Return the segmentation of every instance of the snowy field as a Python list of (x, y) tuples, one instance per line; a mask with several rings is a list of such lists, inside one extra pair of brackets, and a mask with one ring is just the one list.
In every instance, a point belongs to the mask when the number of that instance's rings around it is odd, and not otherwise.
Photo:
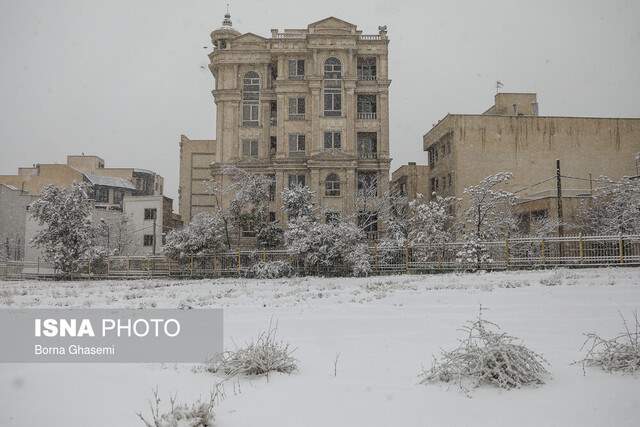
[[(216, 409), (217, 426), (482, 426), (640, 426), (640, 377), (607, 374), (594, 368), (586, 370), (569, 363), (579, 358), (584, 332), (594, 331), (606, 337), (622, 331), (619, 310), (629, 318), (640, 307), (640, 269), (636, 268), (600, 269), (378, 277), (368, 278), (300, 278), (267, 281), (231, 279), (190, 281), (156, 280), (63, 283), (45, 282), (0, 282), (1, 307), (126, 307), (191, 308), (224, 307), (226, 349), (256, 337), (274, 318), (279, 323), (279, 336), (294, 345), (300, 368), (295, 374), (229, 381), (224, 386), (226, 397)], [(135, 412), (148, 413), (148, 402), (156, 385), (163, 399), (176, 392), (180, 402), (206, 398), (220, 377), (194, 369), (193, 365), (109, 364), (0, 364), (0, 426), (43, 426), (143, 426)], [(418, 384), (417, 374), (441, 348), (453, 348), (461, 334), (456, 328), (477, 316), (479, 304), (488, 309), (484, 315), (549, 360), (552, 377), (542, 386), (505, 391), (490, 387), (479, 387), (469, 399), (454, 386)], [(336, 376), (333, 363), (339, 352)]]

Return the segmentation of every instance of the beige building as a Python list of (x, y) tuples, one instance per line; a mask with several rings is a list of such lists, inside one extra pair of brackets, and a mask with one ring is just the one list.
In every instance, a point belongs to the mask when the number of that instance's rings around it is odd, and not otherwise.
[[(589, 177), (597, 178), (602, 175), (615, 179), (637, 174), (635, 156), (640, 150), (640, 118), (549, 117), (539, 115), (537, 98), (535, 93), (498, 93), (495, 97), (495, 105), (482, 114), (448, 114), (423, 137), (423, 147), (427, 154), (429, 169), (429, 192), (462, 197), (465, 187), (477, 184), (484, 178), (501, 171), (513, 172), (513, 179), (504, 189), (515, 192), (534, 210), (542, 210), (536, 205), (555, 206), (556, 170), (556, 158), (561, 161), (561, 181), (563, 197), (579, 198), (590, 193)], [(553, 199), (553, 202), (543, 202), (542, 199)]]
[(216, 140), (190, 140), (186, 136), (181, 137), (180, 184), (180, 212), (186, 223), (198, 212), (213, 209), (206, 182), (213, 177), (224, 185), (229, 178), (222, 175), (222, 169), (231, 165), (269, 176), (274, 180), (274, 199), (271, 206), (272, 216), (284, 223), (281, 210), (281, 192), (286, 186), (302, 184), (309, 186), (316, 195), (317, 206), (346, 215), (353, 214), (354, 198), (357, 191), (372, 182), (377, 182), (377, 195), (387, 191), (390, 160), (389, 153), (389, 107), (388, 40), (385, 27), (381, 27), (378, 34), (366, 35), (353, 24), (331, 17), (312, 23), (304, 29), (271, 30), (270, 38), (250, 33), (242, 34), (234, 29), (227, 13), (222, 26), (210, 34), (214, 45), (209, 67), (215, 79), (214, 99), (216, 104)]
[(415, 200), (420, 194), (428, 199), (429, 183), (429, 165), (419, 165), (414, 162), (410, 162), (406, 165), (402, 165), (392, 173), (390, 186), (391, 190), (402, 196), (406, 196), (409, 201)]
[[(156, 195), (163, 194), (163, 177), (149, 170), (133, 168), (106, 168), (104, 160), (98, 156), (84, 155), (68, 155), (65, 164), (35, 164), (31, 167), (19, 167), (17, 175), (0, 175), (0, 183), (13, 186), (32, 195), (39, 195), (46, 185), (54, 185), (65, 188), (75, 182), (86, 182), (92, 185), (104, 185), (128, 191), (137, 195)], [(120, 194), (109, 194), (108, 199), (103, 201), (104, 203), (119, 204), (126, 193)]]

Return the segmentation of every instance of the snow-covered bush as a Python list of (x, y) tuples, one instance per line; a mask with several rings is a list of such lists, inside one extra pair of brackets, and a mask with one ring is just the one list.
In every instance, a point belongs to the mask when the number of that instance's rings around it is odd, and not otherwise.
[(584, 358), (576, 363), (582, 363), (583, 369), (587, 366), (596, 366), (610, 373), (614, 372), (631, 373), (640, 372), (640, 322), (637, 311), (634, 315), (635, 323), (632, 330), (629, 327), (625, 318), (621, 315), (625, 331), (612, 338), (606, 339), (594, 333), (584, 334), (588, 337), (581, 349), (588, 348)]
[(283, 241), (284, 230), (279, 226), (277, 222), (270, 222), (260, 227), (256, 234), (258, 246), (266, 248), (273, 248), (281, 245)]
[(466, 238), (461, 249), (456, 254), (456, 261), (466, 267), (466, 268), (477, 269), (486, 264), (493, 262), (487, 247), (473, 234), (469, 234)]
[(293, 276), (295, 272), (293, 267), (287, 262), (279, 260), (274, 261), (258, 262), (252, 266), (249, 273), (251, 277), (254, 277), (260, 279), (269, 279), (287, 277)]
[(425, 201), (420, 197), (410, 203), (409, 208), (408, 238), (409, 244), (413, 247), (418, 246), (419, 248), (414, 251), (414, 257), (422, 261), (433, 260), (438, 253), (442, 253), (446, 244), (455, 240), (457, 231), (457, 226), (453, 212), (453, 208), (457, 200), (452, 197), (442, 197), (437, 195), (431, 201)]
[(29, 212), (41, 227), (31, 241), (35, 246), (43, 249), (45, 259), (49, 262), (58, 270), (66, 274), (78, 271), (83, 262), (93, 263), (98, 262), (105, 256), (104, 250), (98, 249), (101, 236), (105, 231), (103, 224), (94, 224), (91, 218), (93, 205), (87, 194), (85, 185), (74, 183), (70, 188), (61, 188), (51, 185), (45, 186), (40, 197), (29, 206)]
[(342, 220), (327, 224), (319, 223), (311, 218), (304, 216), (300, 216), (289, 222), (289, 226), (285, 234), (285, 241), (288, 251), (293, 255), (302, 257), (308, 270), (323, 273), (336, 273), (335, 266), (346, 266), (355, 275), (369, 274), (371, 267), (370, 255), (364, 246), (365, 234), (360, 228), (348, 221)]
[(191, 223), (180, 229), (172, 230), (167, 236), (164, 248), (166, 255), (174, 259), (181, 259), (186, 257), (215, 252), (223, 249), (225, 246), (224, 224), (222, 219), (219, 215), (206, 213), (200, 213), (193, 217)]
[(151, 415), (151, 419), (147, 420), (141, 413), (137, 414), (146, 427), (213, 427), (215, 420), (214, 407), (218, 401), (222, 398), (221, 388), (217, 387), (215, 392), (211, 393), (209, 401), (203, 401), (199, 400), (191, 404), (176, 404), (176, 396), (170, 397), (170, 408), (168, 412), (160, 412), (160, 400), (157, 389), (154, 392), (154, 399), (149, 403)]
[(428, 370), (423, 370), (419, 375), (421, 383), (442, 382), (454, 382), (467, 394), (472, 389), (484, 384), (491, 384), (504, 389), (518, 388), (525, 385), (534, 384), (543, 384), (545, 378), (549, 373), (545, 366), (549, 363), (539, 354), (518, 343), (516, 338), (508, 335), (500, 330), (499, 326), (483, 319), (480, 314), (477, 320), (468, 323), (461, 329), (466, 333), (458, 347), (450, 351), (443, 351), (439, 357), (434, 357), (432, 367)]
[(227, 376), (244, 375), (250, 376), (263, 375), (268, 375), (272, 372), (291, 373), (297, 370), (297, 361), (292, 356), (293, 351), (288, 343), (281, 341), (277, 339), (277, 324), (275, 327), (270, 323), (268, 330), (261, 333), (255, 341), (242, 348), (232, 351), (224, 352), (219, 360), (214, 361), (209, 367), (210, 372), (221, 372)]

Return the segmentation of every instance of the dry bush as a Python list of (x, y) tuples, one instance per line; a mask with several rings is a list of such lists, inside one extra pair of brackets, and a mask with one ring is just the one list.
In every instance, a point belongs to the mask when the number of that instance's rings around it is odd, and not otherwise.
[(622, 314), (620, 314), (623, 322), (625, 331), (614, 337), (609, 339), (605, 339), (594, 333), (585, 334), (587, 338), (581, 349), (588, 348), (585, 357), (574, 363), (582, 363), (584, 373), (586, 366), (597, 366), (610, 373), (614, 372), (633, 373), (640, 371), (640, 322), (637, 310), (634, 314), (635, 325), (633, 332), (629, 327), (626, 320)]
[(518, 343), (518, 339), (501, 331), (499, 326), (481, 318), (481, 311), (477, 320), (468, 323), (460, 329), (465, 332), (465, 337), (461, 339), (458, 347), (451, 351), (442, 351), (440, 357), (434, 357), (432, 366), (429, 370), (423, 369), (419, 376), (422, 384), (437, 382), (455, 382), (468, 396), (470, 390), (484, 384), (492, 384), (500, 388), (507, 389), (518, 388), (524, 385), (544, 383), (544, 379), (549, 373), (545, 367), (548, 363), (541, 355)]
[(210, 427), (214, 426), (215, 417), (214, 412), (214, 407), (224, 396), (224, 392), (220, 385), (217, 385), (215, 392), (211, 392), (209, 401), (197, 401), (191, 404), (176, 404), (176, 395), (170, 397), (170, 412), (160, 413), (160, 400), (157, 387), (154, 391), (154, 398), (149, 403), (151, 415), (151, 420), (147, 420), (141, 413), (137, 414), (146, 427)]
[(295, 349), (291, 349), (289, 344), (277, 339), (277, 325), (274, 326), (270, 321), (268, 330), (261, 333), (255, 341), (242, 348), (232, 351), (224, 352), (219, 360), (212, 363), (209, 367), (210, 372), (221, 372), (228, 376), (243, 375), (251, 376), (262, 375), (267, 375), (271, 372), (291, 373), (297, 370), (297, 360), (291, 356)]

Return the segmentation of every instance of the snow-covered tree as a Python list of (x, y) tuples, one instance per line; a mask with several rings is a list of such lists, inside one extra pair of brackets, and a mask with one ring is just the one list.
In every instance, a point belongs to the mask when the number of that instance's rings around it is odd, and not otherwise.
[(514, 223), (511, 210), (517, 199), (513, 193), (498, 189), (501, 185), (506, 184), (512, 177), (511, 172), (500, 172), (483, 179), (479, 184), (465, 188), (464, 193), (468, 201), (469, 206), (465, 213), (467, 224), (467, 231), (484, 240), (500, 238), (506, 236), (509, 232), (514, 230)]
[(29, 208), (31, 215), (41, 227), (32, 240), (32, 244), (42, 249), (45, 259), (49, 262), (58, 270), (66, 274), (78, 271), (82, 262), (87, 261), (91, 263), (101, 262), (107, 251), (98, 244), (105, 232), (103, 224), (94, 224), (91, 218), (93, 206), (92, 202), (87, 195), (86, 188), (81, 184), (74, 183), (70, 188), (61, 188), (51, 185), (44, 187), (40, 198), (32, 203)]
[(490, 261), (487, 248), (483, 245), (483, 241), (508, 237), (510, 233), (517, 229), (517, 222), (513, 213), (512, 208), (518, 198), (512, 193), (498, 188), (508, 182), (513, 175), (509, 172), (500, 172), (483, 179), (479, 184), (465, 188), (464, 192), (468, 202), (468, 207), (465, 213), (466, 226), (464, 230), (464, 238), (465, 245), (457, 255), (459, 261), (467, 263), (474, 260), (477, 269), (484, 262)]
[(282, 196), (283, 210), (289, 220), (303, 216), (308, 217), (312, 215), (313, 211), (313, 202), (312, 202), (314, 194), (307, 186), (293, 186), (293, 187), (283, 189)]
[(409, 204), (408, 240), (411, 246), (417, 246), (421, 249), (416, 249), (415, 253), (426, 259), (430, 259), (436, 254), (442, 252), (446, 244), (455, 240), (459, 228), (454, 215), (454, 209), (456, 201), (455, 197), (442, 197), (437, 195), (431, 200), (425, 201), (421, 196)]
[(129, 216), (123, 213), (115, 222), (108, 224), (107, 221), (101, 218), (100, 220), (106, 228), (106, 237), (103, 243), (110, 253), (110, 255), (124, 256), (136, 254), (135, 236), (134, 232), (133, 225)]
[(224, 249), (226, 245), (226, 239), (224, 226), (224, 222), (221, 216), (217, 214), (200, 213), (195, 216), (189, 224), (180, 229), (173, 230), (167, 234), (164, 249), (166, 254), (170, 257), (176, 259), (182, 259), (187, 257), (216, 252)]
[(577, 222), (585, 233), (604, 235), (619, 234), (640, 234), (640, 180), (626, 177), (618, 181), (602, 176), (598, 180), (599, 186), (595, 190), (591, 200), (583, 202), (577, 213)]

